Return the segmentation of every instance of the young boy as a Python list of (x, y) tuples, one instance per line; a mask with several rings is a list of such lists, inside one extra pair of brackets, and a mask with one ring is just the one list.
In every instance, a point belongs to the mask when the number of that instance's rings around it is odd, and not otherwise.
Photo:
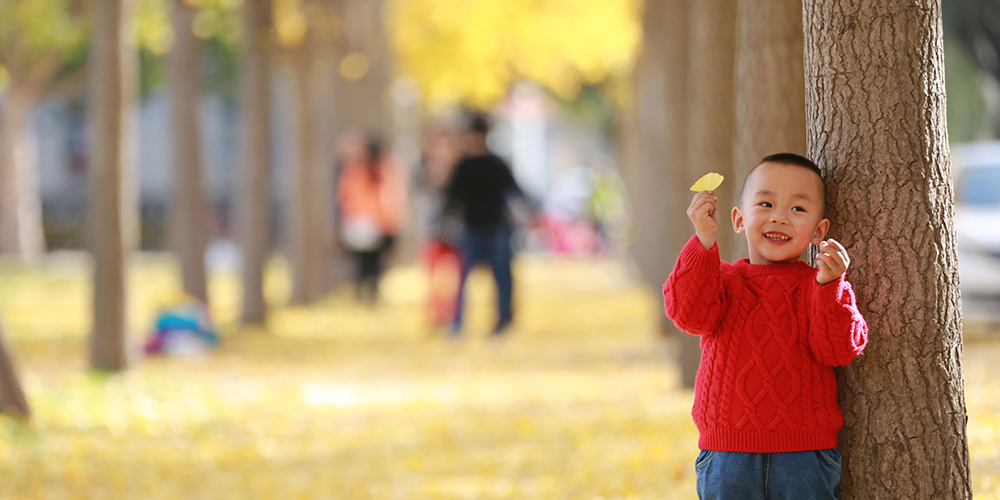
[[(857, 309), (852, 288), (843, 276), (851, 260), (843, 246), (834, 240), (824, 240), (831, 222), (824, 218), (825, 190), (818, 166), (800, 155), (785, 153), (768, 156), (746, 177), (739, 205), (731, 210), (734, 230), (746, 235), (750, 257), (731, 263), (720, 261), (716, 239), (720, 218), (715, 195), (708, 190), (696, 194), (687, 211), (696, 233), (683, 249), (663, 289), (666, 313), (682, 331), (701, 336), (702, 359), (697, 376), (692, 414), (700, 433), (696, 470), (698, 495), (701, 500), (790, 500), (833, 499), (840, 480), (840, 456), (836, 449), (838, 433), (844, 422), (837, 401), (837, 383), (832, 367), (845, 365), (862, 352), (867, 342), (867, 325)], [(818, 270), (798, 259), (809, 243), (819, 246)]]

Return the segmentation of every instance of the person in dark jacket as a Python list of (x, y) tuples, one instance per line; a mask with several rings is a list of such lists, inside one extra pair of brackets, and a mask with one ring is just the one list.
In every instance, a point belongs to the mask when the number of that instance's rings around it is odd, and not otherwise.
[(513, 320), (512, 302), (513, 286), (511, 263), (513, 256), (512, 239), (514, 224), (509, 212), (509, 203), (514, 198), (525, 198), (507, 164), (488, 149), (486, 138), (490, 126), (484, 115), (473, 115), (463, 136), (464, 156), (458, 163), (446, 188), (446, 211), (458, 212), (465, 229), (461, 244), (462, 258), (462, 274), (457, 307), (452, 333), (456, 335), (461, 334), (465, 284), (470, 270), (482, 261), (491, 265), (496, 285), (498, 318), (492, 335), (502, 335)]

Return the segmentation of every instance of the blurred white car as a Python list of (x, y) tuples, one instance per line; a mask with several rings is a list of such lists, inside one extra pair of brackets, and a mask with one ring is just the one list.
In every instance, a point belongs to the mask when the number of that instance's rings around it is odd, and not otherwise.
[(957, 144), (952, 145), (952, 160), (955, 194), (956, 228), (962, 298), (983, 297), (1000, 297), (1000, 141)]

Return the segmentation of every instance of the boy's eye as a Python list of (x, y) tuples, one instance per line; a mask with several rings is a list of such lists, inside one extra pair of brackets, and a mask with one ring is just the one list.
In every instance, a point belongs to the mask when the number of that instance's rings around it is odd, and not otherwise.
[(805, 209), (802, 207), (797, 206), (792, 208), (793, 211), (798, 211), (805, 212)]
[(763, 207), (770, 208), (771, 206), (772, 205), (768, 202), (762, 202), (758, 204)]

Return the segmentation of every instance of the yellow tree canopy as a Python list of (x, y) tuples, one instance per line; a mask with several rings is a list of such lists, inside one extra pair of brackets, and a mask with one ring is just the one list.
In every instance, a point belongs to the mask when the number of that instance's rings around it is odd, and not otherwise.
[(418, 81), (425, 101), (433, 105), (463, 103), (484, 109), (489, 108), (505, 96), (510, 83), (523, 78), (533, 80), (566, 99), (575, 98), (582, 84), (598, 84), (611, 77), (624, 76), (630, 72), (641, 42), (640, 0), (390, 0), (388, 20), (399, 72)]

